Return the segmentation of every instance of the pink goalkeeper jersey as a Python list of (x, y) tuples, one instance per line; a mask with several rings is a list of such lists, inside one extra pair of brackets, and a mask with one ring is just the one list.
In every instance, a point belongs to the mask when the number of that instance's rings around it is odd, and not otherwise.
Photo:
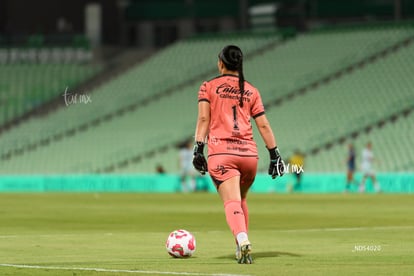
[(200, 87), (198, 94), (198, 101), (206, 101), (210, 103), (210, 121), (208, 139), (208, 156), (220, 154), (229, 154), (241, 156), (257, 156), (257, 146), (253, 139), (253, 134), (251, 122), (251, 118), (255, 118), (264, 114), (264, 107), (258, 90), (245, 80), (245, 84), (243, 98), (243, 107), (239, 106), (240, 95), (240, 91), (238, 83), (238, 77), (233, 75), (223, 75), (203, 83)]

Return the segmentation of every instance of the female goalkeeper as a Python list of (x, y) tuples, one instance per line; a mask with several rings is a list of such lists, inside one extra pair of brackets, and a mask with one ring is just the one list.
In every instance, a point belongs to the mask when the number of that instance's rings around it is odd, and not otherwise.
[[(258, 90), (244, 79), (243, 70), (243, 54), (239, 47), (232, 45), (228, 45), (219, 53), (218, 62), (219, 76), (202, 84), (198, 93), (198, 116), (195, 134), (195, 142), (193, 162), (194, 167), (202, 174), (208, 171), (224, 204), (226, 220), (236, 240), (237, 247), (236, 256), (238, 263), (252, 264), (251, 251), (251, 244), (248, 238), (248, 225), (249, 217), (246, 199), (249, 189), (253, 183), (257, 169), (258, 156), (256, 144), (253, 139), (252, 127), (250, 121), (253, 117), (270, 155), (269, 173), (273, 178), (283, 175), (284, 165), (278, 150), (273, 132), (265, 114), (264, 107)], [(208, 141), (208, 166), (203, 152), (204, 146)]]

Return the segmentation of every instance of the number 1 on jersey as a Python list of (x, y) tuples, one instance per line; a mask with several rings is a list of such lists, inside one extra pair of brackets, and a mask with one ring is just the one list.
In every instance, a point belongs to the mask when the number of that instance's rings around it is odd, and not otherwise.
[(233, 121), (234, 125), (233, 129), (235, 130), (239, 130), (237, 116), (237, 107), (235, 104), (233, 107), (232, 105), (233, 115)]

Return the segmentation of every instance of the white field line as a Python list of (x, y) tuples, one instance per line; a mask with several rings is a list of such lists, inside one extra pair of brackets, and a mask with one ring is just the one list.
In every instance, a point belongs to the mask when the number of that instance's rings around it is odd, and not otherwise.
[[(263, 230), (266, 232), (287, 232), (285, 233), (294, 232), (331, 232), (350, 231), (354, 231), (377, 230), (397, 230), (414, 229), (414, 225), (409, 226), (383, 226), (361, 227), (355, 227), (333, 228), (315, 228), (293, 229), (285, 229)], [(80, 233), (78, 234), (30, 234), (24, 235), (26, 234), (18, 235), (0, 235), (0, 239), (30, 237), (44, 238), (59, 237), (75, 237), (95, 235), (110, 236), (114, 235), (113, 233), (93, 234), (86, 234)], [(215, 230), (211, 231), (208, 231), (208, 233), (216, 233), (223, 232), (223, 230)], [(195, 234), (198, 232), (194, 232)]]
[(0, 238), (12, 238), (31, 237), (42, 238), (61, 237), (72, 237), (89, 236), (93, 235), (94, 236), (110, 236), (114, 235), (111, 233), (107, 233), (97, 234), (98, 233), (86, 234), (82, 233), (76, 234), (72, 233), (64, 234), (59, 234), (55, 233), (57, 234), (31, 234), (11, 235), (0, 235)]
[(101, 272), (120, 273), (124, 273), (147, 274), (153, 274), (176, 275), (182, 275), (205, 276), (247, 276), (249, 275), (233, 274), (213, 274), (203, 273), (181, 272), (157, 271), (133, 270), (112, 269), (98, 268), (93, 268), (71, 267), (49, 266), (28, 265), (16, 264), (0, 264), (0, 267), (6, 267), (32, 269), (60, 270), (87, 271)]

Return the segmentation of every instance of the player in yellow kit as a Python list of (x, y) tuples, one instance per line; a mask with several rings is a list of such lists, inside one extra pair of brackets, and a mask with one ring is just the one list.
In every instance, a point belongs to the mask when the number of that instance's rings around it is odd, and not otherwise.
[(293, 173), (296, 179), (296, 180), (292, 188), (294, 192), (295, 191), (300, 191), (301, 189), (301, 179), (303, 171), (304, 161), (305, 157), (303, 153), (298, 149), (296, 149), (294, 153), (289, 159), (289, 164), (291, 169), (292, 175)]
[[(256, 144), (253, 138), (251, 119), (254, 120), (270, 154), (269, 174), (274, 178), (283, 175), (284, 166), (278, 150), (272, 129), (265, 115), (264, 107), (258, 90), (248, 82), (244, 80), (243, 69), (243, 54), (239, 47), (232, 45), (228, 45), (219, 53), (218, 64), (220, 75), (212, 80), (204, 82), (201, 86), (198, 93), (198, 116), (195, 134), (195, 142), (193, 164), (195, 168), (203, 174), (208, 171), (224, 204), (225, 213), (227, 222), (236, 240), (237, 248), (236, 256), (239, 263), (252, 264), (251, 251), (251, 244), (248, 238), (248, 224), (249, 218), (246, 197), (256, 175), (258, 158), (258, 154)], [(204, 143), (208, 143), (208, 165), (203, 153)]]

